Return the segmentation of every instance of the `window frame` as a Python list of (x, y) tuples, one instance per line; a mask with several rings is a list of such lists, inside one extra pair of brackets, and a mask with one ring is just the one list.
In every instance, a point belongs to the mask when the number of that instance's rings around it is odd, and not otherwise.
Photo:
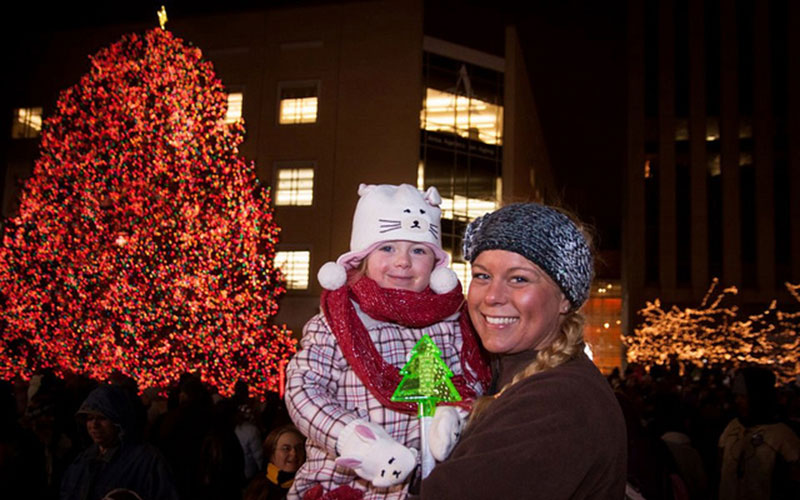
[[(43, 106), (34, 106), (32, 107), (20, 107), (12, 109), (12, 120), (10, 136), (12, 140), (38, 139), (42, 133), (44, 122)], [(27, 111), (28, 114), (25, 120), (20, 119), (20, 111)], [(38, 129), (34, 124), (35, 120), (31, 119), (36, 116), (38, 110)]]
[[(279, 81), (277, 86), (276, 107), (276, 112), (275, 117), (276, 125), (281, 127), (288, 126), (309, 126), (317, 124), (320, 122), (321, 79), (309, 79), (307, 80), (295, 80)], [(281, 105), (283, 100), (283, 91), (287, 89), (292, 89), (311, 88), (315, 88), (315, 95), (317, 102), (316, 113), (314, 121), (304, 122), (301, 121), (285, 123), (281, 122)]]
[[(313, 160), (290, 160), (288, 161), (276, 161), (273, 165), (273, 183), (274, 189), (272, 194), (273, 206), (283, 208), (310, 208), (315, 206), (316, 198), (317, 162)], [(280, 181), (279, 175), (281, 170), (298, 170), (301, 169), (308, 169), (312, 170), (311, 204), (278, 204), (278, 197)]]
[[(311, 277), (312, 257), (312, 251), (310, 247), (306, 246), (297, 246), (289, 245), (287, 246), (279, 245), (275, 252), (274, 267), (280, 269), (285, 281), (287, 293), (307, 293), (311, 291), (312, 283)], [(305, 288), (296, 288), (290, 287), (290, 283), (298, 280), (291, 280), (289, 272), (285, 272), (278, 264), (278, 256), (282, 253), (300, 253), (304, 252), (308, 254), (307, 269)]]
[(245, 93), (243, 86), (228, 85), (226, 89), (226, 114), (223, 118), (223, 120), (226, 125), (230, 125), (237, 122), (235, 121), (228, 121), (228, 112), (230, 108), (230, 96), (233, 94), (240, 94), (242, 95), (240, 107), (240, 115), (238, 121), (244, 121)]

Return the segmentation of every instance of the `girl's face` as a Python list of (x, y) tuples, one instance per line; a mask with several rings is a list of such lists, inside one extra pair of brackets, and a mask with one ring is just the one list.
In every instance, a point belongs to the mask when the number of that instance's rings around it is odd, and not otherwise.
[(366, 258), (365, 274), (383, 288), (389, 288), (402, 289), (417, 292), (423, 291), (428, 285), (435, 261), (435, 256), (433, 252), (426, 244), (401, 240), (395, 240), (383, 243), (373, 250)]
[(278, 439), (270, 461), (281, 470), (285, 472), (296, 472), (305, 460), (305, 448), (301, 437), (294, 432), (283, 432)]
[(557, 336), (565, 313), (569, 310), (569, 302), (559, 288), (546, 273), (535, 264), (519, 254), (503, 250), (488, 250), (479, 254), (472, 265), (473, 278), (469, 288), (467, 300), (470, 317), (486, 349), (491, 353), (509, 354), (548, 347)]

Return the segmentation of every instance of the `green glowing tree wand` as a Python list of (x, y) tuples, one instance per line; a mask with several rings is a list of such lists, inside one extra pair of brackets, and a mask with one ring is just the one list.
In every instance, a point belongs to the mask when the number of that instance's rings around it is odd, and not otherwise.
[(435, 461), (430, 451), (428, 440), (428, 434), (430, 423), (435, 412), (436, 405), (441, 402), (452, 402), (461, 401), (461, 397), (451, 380), (453, 373), (444, 362), (441, 356), (441, 351), (426, 333), (417, 343), (411, 351), (409, 360), (399, 372), (403, 377), (390, 399), (395, 402), (409, 402), (418, 404), (418, 415), (420, 422), (422, 469), (422, 478), (426, 477), (434, 467)]

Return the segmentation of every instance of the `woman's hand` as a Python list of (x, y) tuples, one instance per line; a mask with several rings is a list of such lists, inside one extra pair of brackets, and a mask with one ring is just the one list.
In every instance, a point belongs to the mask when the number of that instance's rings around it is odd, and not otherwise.
[(430, 426), (428, 441), (431, 452), (435, 459), (440, 462), (445, 460), (450, 454), (458, 441), (466, 421), (467, 412), (460, 408), (452, 406), (438, 406)]

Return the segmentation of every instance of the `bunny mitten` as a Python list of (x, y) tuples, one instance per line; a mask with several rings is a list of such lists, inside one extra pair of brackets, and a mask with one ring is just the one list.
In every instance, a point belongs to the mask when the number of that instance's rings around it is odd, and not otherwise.
[(396, 441), (380, 426), (364, 420), (356, 420), (344, 427), (337, 441), (337, 450), (340, 455), (336, 460), (337, 465), (353, 469), (357, 475), (371, 482), (376, 487), (389, 487), (403, 482), (416, 466), (417, 450), (408, 448)]
[(437, 461), (443, 461), (448, 457), (455, 446), (459, 438), (466, 421), (467, 412), (460, 408), (452, 406), (437, 406), (434, 416), (431, 423), (428, 438), (429, 446), (432, 454)]

